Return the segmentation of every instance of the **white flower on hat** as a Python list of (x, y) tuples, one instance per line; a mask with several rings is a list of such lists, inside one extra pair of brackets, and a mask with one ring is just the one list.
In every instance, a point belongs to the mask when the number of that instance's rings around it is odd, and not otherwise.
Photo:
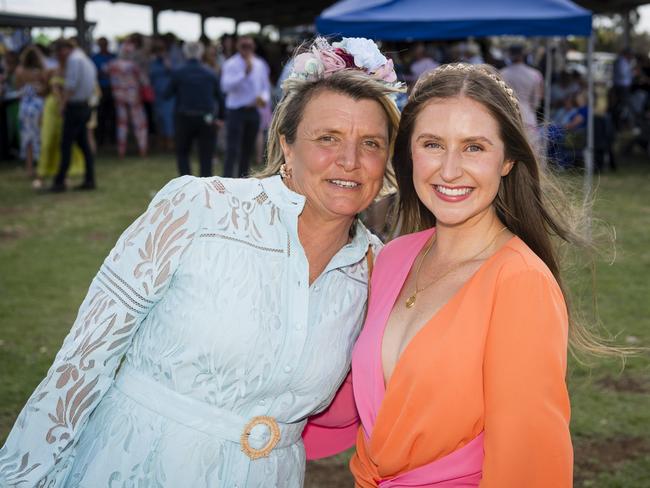
[(373, 72), (383, 65), (387, 63), (387, 59), (379, 50), (377, 46), (372, 40), (364, 38), (344, 38), (339, 42), (332, 43), (332, 47), (342, 49), (354, 57), (354, 60), (357, 67), (364, 68), (369, 71)]

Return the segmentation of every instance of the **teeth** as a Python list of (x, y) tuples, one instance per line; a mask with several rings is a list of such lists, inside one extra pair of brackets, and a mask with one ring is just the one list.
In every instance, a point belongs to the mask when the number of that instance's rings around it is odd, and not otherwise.
[(450, 188), (442, 186), (436, 185), (435, 188), (438, 192), (448, 196), (460, 196), (469, 194), (472, 190), (472, 188)]
[(332, 183), (338, 186), (346, 188), (353, 188), (359, 186), (359, 183), (353, 182), (354, 181), (338, 180), (328, 180)]

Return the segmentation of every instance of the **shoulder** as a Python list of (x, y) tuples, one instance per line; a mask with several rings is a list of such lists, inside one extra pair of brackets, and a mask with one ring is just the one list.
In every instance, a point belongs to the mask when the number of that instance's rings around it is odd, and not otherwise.
[(385, 244), (382, 254), (389, 256), (399, 255), (414, 247), (421, 246), (423, 242), (427, 240), (431, 235), (432, 229), (428, 229), (423, 231), (403, 235), (396, 238)]
[(384, 245), (378, 258), (376, 264), (376, 269), (383, 273), (391, 273), (402, 266), (407, 262), (409, 262), (414, 253), (417, 254), (432, 233), (432, 228), (426, 230), (401, 236), (392, 240)]
[(223, 195), (229, 195), (242, 199), (253, 198), (263, 192), (259, 179), (255, 178), (227, 178), (214, 176), (212, 177), (197, 177), (189, 175), (185, 175), (171, 180), (161, 189), (160, 193), (170, 193), (182, 191), (189, 194), (207, 191)]
[(497, 292), (500, 287), (506, 287), (511, 288), (511, 285), (515, 285), (525, 292), (528, 286), (541, 285), (547, 287), (555, 293), (561, 294), (560, 286), (551, 271), (541, 258), (532, 251), (523, 240), (515, 236), (508, 242), (504, 246), (500, 251), (494, 262), (494, 267), (497, 272)]
[(376, 259), (379, 254), (385, 246), (381, 239), (374, 234), (370, 230), (366, 229), (365, 230), (367, 233), (369, 244), (374, 255)]
[(215, 72), (214, 72), (212, 68), (202, 63), (202, 64), (199, 65), (202, 73), (205, 78), (212, 80), (218, 79)]

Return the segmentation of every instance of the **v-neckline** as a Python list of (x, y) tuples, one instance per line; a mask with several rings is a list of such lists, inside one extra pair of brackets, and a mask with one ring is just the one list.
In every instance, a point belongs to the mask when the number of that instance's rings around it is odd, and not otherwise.
[(509, 239), (487, 259), (478, 268), (458, 290), (431, 316), (413, 336), (408, 342), (395, 362), (392, 373), (387, 382), (385, 379), (384, 367), (382, 358), (383, 354), (383, 342), (385, 333), (391, 313), (394, 309), (403, 287), (407, 280), (411, 269), (421, 251), (433, 236), (435, 232), (435, 227), (433, 231), (418, 247), (417, 251), (413, 257), (411, 262), (401, 284), (397, 289), (392, 305), (380, 332), (378, 354), (378, 365), (380, 378), (382, 387), (380, 398), (380, 402), (382, 401), (403, 360), (414, 342), (452, 303), (458, 299), (475, 279), (497, 255), (501, 253), (517, 236), (513, 236)]

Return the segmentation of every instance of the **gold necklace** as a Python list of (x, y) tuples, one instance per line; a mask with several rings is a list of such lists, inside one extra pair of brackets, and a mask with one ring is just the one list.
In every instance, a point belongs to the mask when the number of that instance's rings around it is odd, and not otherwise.
[(417, 298), (417, 294), (423, 291), (430, 286), (437, 282), (450, 273), (465, 263), (472, 261), (484, 252), (495, 242), (497, 238), (508, 227), (504, 227), (499, 230), (486, 246), (477, 253), (465, 260), (463, 260), (450, 268), (441, 275), (420, 289), (417, 284), (419, 280), (419, 273), (422, 267), (424, 260), (436, 241), (437, 236), (436, 235), (425, 251), (416, 270), (415, 281), (415, 290), (413, 294), (406, 299), (405, 305), (408, 309), (412, 308), (415, 304)]

